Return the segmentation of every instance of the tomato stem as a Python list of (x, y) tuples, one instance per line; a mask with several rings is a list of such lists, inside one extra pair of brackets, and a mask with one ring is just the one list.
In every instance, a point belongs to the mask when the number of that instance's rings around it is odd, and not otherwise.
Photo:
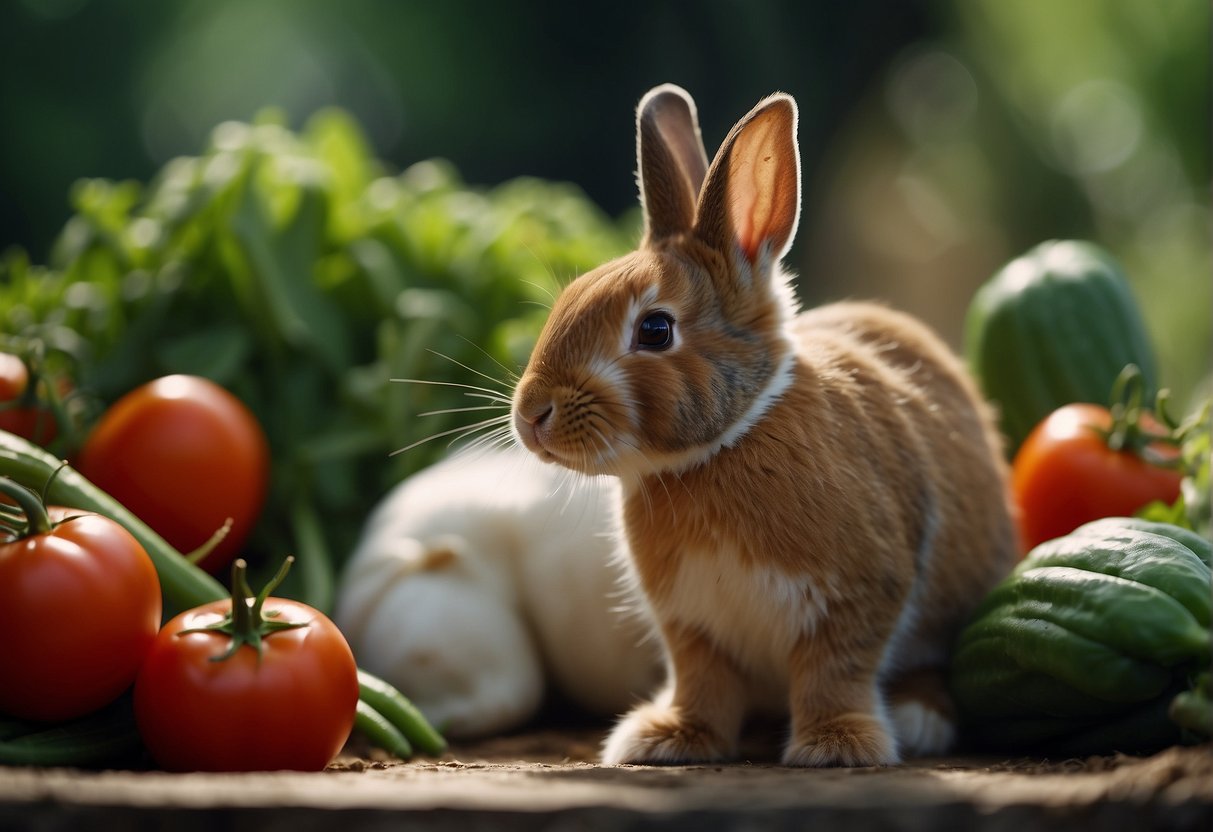
[(225, 652), (210, 659), (216, 662), (227, 660), (243, 646), (248, 645), (256, 651), (259, 661), (262, 654), (262, 641), (268, 636), (279, 631), (307, 627), (310, 622), (277, 620), (278, 611), (264, 612), (264, 606), (270, 595), (284, 580), (294, 560), (293, 556), (288, 556), (276, 575), (254, 596), (247, 580), (247, 562), (241, 558), (234, 561), (232, 568), (231, 591), (231, 610), (221, 621), (202, 627), (183, 629), (177, 635), (204, 632), (222, 633), (230, 637), (231, 643)]
[(12, 533), (12, 539), (15, 540), (49, 532), (53, 527), (43, 499), (35, 492), (21, 485), (9, 477), (0, 477), (0, 493), (16, 504), (15, 510), (5, 509), (3, 525)]
[(1163, 429), (1156, 428), (1143, 421), (1143, 416), (1155, 412), (1145, 401), (1145, 379), (1136, 364), (1127, 364), (1113, 384), (1110, 398), (1111, 428), (1099, 431), (1110, 450), (1133, 454), (1158, 467), (1175, 467), (1178, 463), (1177, 455), (1161, 454), (1154, 448), (1159, 445), (1178, 446), (1182, 440), (1181, 430), (1171, 421), (1166, 409), (1167, 391), (1160, 391), (1157, 403), (1157, 422)]
[(195, 565), (200, 564), (229, 534), (233, 525), (233, 519), (229, 516), (222, 525), (213, 533), (209, 539), (196, 549), (184, 555), (186, 560)]

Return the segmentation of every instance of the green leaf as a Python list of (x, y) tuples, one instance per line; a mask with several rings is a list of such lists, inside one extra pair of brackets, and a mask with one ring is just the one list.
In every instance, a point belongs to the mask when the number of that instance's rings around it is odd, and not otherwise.
[(340, 371), (350, 360), (349, 336), (340, 318), (313, 283), (313, 270), (323, 232), (327, 198), (318, 184), (310, 182), (301, 185), (301, 197), (293, 219), (280, 234), (275, 232), (255, 188), (246, 186), (232, 221), (232, 232), (243, 252), (260, 301), (279, 339), (284, 345), (314, 354), (335, 371)]
[(252, 353), (253, 343), (250, 333), (242, 326), (232, 323), (163, 340), (158, 348), (157, 358), (166, 373), (183, 373), (206, 377), (222, 385), (229, 385), (244, 368)]

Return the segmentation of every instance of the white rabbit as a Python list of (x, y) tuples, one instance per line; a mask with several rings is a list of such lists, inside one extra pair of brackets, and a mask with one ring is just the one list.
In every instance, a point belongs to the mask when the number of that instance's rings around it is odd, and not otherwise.
[(668, 684), (619, 722), (603, 747), (606, 764), (714, 761), (734, 756), (744, 719), (755, 710), (774, 710), (791, 717), (783, 761), (793, 765), (874, 765), (947, 749), (956, 731), (944, 673), (953, 636), (976, 603), (1010, 568), (1018, 552), (1007, 497), (1001, 444), (990, 412), (955, 356), (921, 323), (876, 304), (836, 304), (799, 315), (788, 277), (779, 266), (798, 224), (800, 192), (795, 102), (775, 94), (761, 102), (731, 130), (709, 167), (693, 104), (686, 92), (668, 84), (646, 94), (638, 110), (638, 156), (646, 232), (638, 250), (579, 277), (560, 294), (514, 394), (514, 432), (538, 458), (587, 474), (618, 476), (622, 485), (627, 546), (668, 655)]
[(629, 607), (624, 596), (618, 533), (618, 483), (608, 478), (576, 478), (550, 466), (539, 465), (521, 448), (459, 454), (405, 480), (384, 498), (370, 516), (340, 584), (334, 618), (347, 637), (361, 666), (396, 686), (451, 738), (480, 737), (514, 728), (534, 716), (550, 683), (587, 712), (611, 716), (651, 690), (661, 677), (657, 642), (648, 637), (643, 608)]

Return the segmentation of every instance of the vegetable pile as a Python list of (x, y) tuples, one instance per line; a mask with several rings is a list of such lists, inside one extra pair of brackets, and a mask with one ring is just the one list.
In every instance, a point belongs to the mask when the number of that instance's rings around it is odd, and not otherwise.
[(1142, 317), (1121, 267), (1111, 255), (1089, 242), (1058, 240), (1042, 243), (1006, 265), (979, 289), (971, 302), (965, 321), (966, 353), (986, 395), (998, 406), (1003, 430), (1013, 453), (1033, 428), (1056, 408), (1072, 402), (1106, 403), (1106, 397), (1126, 364), (1138, 366), (1146, 398), (1152, 398), (1157, 385), (1154, 352)]
[(994, 748), (1079, 755), (1117, 750), (1148, 751), (1185, 741), (1207, 738), (1213, 731), (1213, 708), (1209, 688), (1210, 624), (1210, 541), (1172, 525), (1125, 518), (1107, 518), (1083, 526), (1068, 535), (1040, 544), (984, 601), (958, 643), (952, 670), (952, 685), (958, 704), (970, 723), (969, 737)]
[[(103, 590), (104, 550), (82, 562), (79, 586), (4, 582), (25, 604), (5, 604), (5, 629), (32, 633), (19, 615), (77, 603), (76, 617), (39, 631), (0, 673), (0, 688), (23, 688), (50, 709), (55, 697), (37, 697), (36, 672), (60, 696), (104, 690), (71, 709), (33, 711), (17, 700), (0, 702), (0, 763), (98, 765), (145, 751), (167, 768), (323, 767), (354, 727), (392, 754), (441, 753), (445, 741), (397, 690), (355, 668), (342, 636), (327, 620), (335, 580), (371, 506), (392, 484), (447, 452), (443, 441), (392, 454), (428, 436), (443, 437), (469, 421), (449, 405), (468, 402), (454, 386), (471, 383), (505, 390), (511, 369), (522, 364), (559, 284), (625, 250), (636, 229), (609, 219), (573, 187), (524, 178), (484, 192), (464, 186), (448, 163), (428, 160), (392, 176), (372, 157), (358, 128), (341, 112), (328, 110), (294, 133), (274, 114), (218, 126), (202, 155), (171, 161), (150, 184), (84, 180), (72, 191), (73, 214), (44, 266), (11, 249), (0, 262), (0, 475), (85, 518), (38, 510), (38, 498), (22, 490), (19, 507), (2, 506), (0, 571), (28, 567), (8, 554), (34, 538), (69, 538), (112, 519), (114, 535), (139, 552), (161, 591)], [(60, 665), (74, 637), (80, 648), (132, 659), (114, 662), (113, 679), (80, 681)], [(118, 649), (73, 634), (101, 637), (116, 594), (145, 626)], [(236, 611), (221, 632), (176, 634), (181, 621), (211, 623), (214, 603)], [(168, 670), (173, 658), (207, 671), (191, 693)], [(250, 583), (265, 584), (290, 553), (296, 567), (271, 581), (282, 598), (251, 597)], [(279, 727), (242, 743), (225, 733), (232, 723)], [(305, 715), (300, 680), (309, 691), (337, 685)], [(310, 670), (277, 668), (285, 653), (308, 656)], [(214, 578), (239, 556), (231, 593)], [(256, 714), (256, 707), (293, 715), (290, 726)], [(238, 702), (216, 703), (213, 694), (238, 686)], [(195, 706), (187, 717), (176, 710), (190, 693)], [(244, 644), (221, 660), (225, 646), (234, 636)], [(218, 746), (244, 749), (225, 758)]]
[(984, 388), (1001, 409), (1012, 452), (1011, 489), (1027, 557), (982, 603), (957, 642), (951, 670), (952, 687), (969, 739), (990, 749), (1075, 754), (1152, 751), (1174, 743), (1204, 741), (1213, 735), (1210, 630), (1213, 577), (1210, 568), (1210, 402), (1205, 402), (1182, 422), (1171, 415), (1167, 391), (1154, 392), (1151, 345), (1118, 264), (1090, 243), (1047, 242), (1003, 268), (975, 297), (969, 316), (968, 356)]
[[(322, 613), (296, 601), (268, 597), (285, 575), (285, 567), (255, 599), (247, 586), (244, 560), (235, 561), (231, 594), (117, 502), (50, 454), (15, 435), (0, 431), (0, 491), (12, 500), (1, 504), (0, 565), (6, 604), (0, 624), (27, 639), (0, 661), (0, 765), (103, 765), (138, 760), (146, 750), (162, 767), (181, 770), (323, 769), (356, 726), (378, 745), (395, 754), (441, 753), (446, 743), (401, 693), (357, 668), (345, 638)], [(186, 609), (161, 628), (161, 597), (166, 608)], [(46, 498), (75, 508), (45, 510)], [(43, 498), (28, 489), (39, 482), (45, 486)]]
[[(373, 158), (357, 126), (340, 111), (325, 111), (294, 133), (269, 112), (250, 124), (231, 122), (218, 126), (205, 153), (171, 161), (149, 185), (93, 180), (79, 182), (71, 195), (75, 212), (55, 243), (48, 266), (32, 265), (25, 253), (11, 250), (0, 264), (0, 350), (28, 357), (43, 379), (71, 379), (75, 390), (63, 404), (74, 433), (50, 447), (69, 459), (102, 411), (141, 385), (170, 374), (198, 375), (221, 385), (245, 405), (269, 438), (270, 472), (265, 507), (242, 550), (254, 573), (270, 577), (287, 550), (299, 558), (282, 591), (321, 610), (330, 609), (333, 582), (371, 503), (396, 482), (444, 454), (447, 441), (431, 442), (393, 457), (391, 452), (468, 423), (467, 413), (419, 415), (470, 401), (444, 386), (392, 383), (392, 378), (487, 385), (468, 368), (503, 381), (523, 363), (559, 284), (624, 251), (634, 237), (633, 226), (615, 224), (573, 187), (523, 178), (484, 192), (463, 185), (449, 164), (423, 161), (393, 177)], [(190, 551), (207, 537), (178, 545)]]

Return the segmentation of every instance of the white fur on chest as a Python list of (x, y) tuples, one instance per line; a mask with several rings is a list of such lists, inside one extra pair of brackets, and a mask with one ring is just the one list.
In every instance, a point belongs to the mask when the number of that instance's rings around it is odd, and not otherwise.
[(817, 623), (827, 612), (827, 594), (806, 576), (793, 577), (772, 568), (746, 563), (739, 551), (684, 551), (670, 591), (657, 605), (662, 616), (702, 631), (749, 676), (761, 706), (768, 699), (772, 705), (783, 705), (786, 701), (790, 657), (797, 641), (813, 632)]

